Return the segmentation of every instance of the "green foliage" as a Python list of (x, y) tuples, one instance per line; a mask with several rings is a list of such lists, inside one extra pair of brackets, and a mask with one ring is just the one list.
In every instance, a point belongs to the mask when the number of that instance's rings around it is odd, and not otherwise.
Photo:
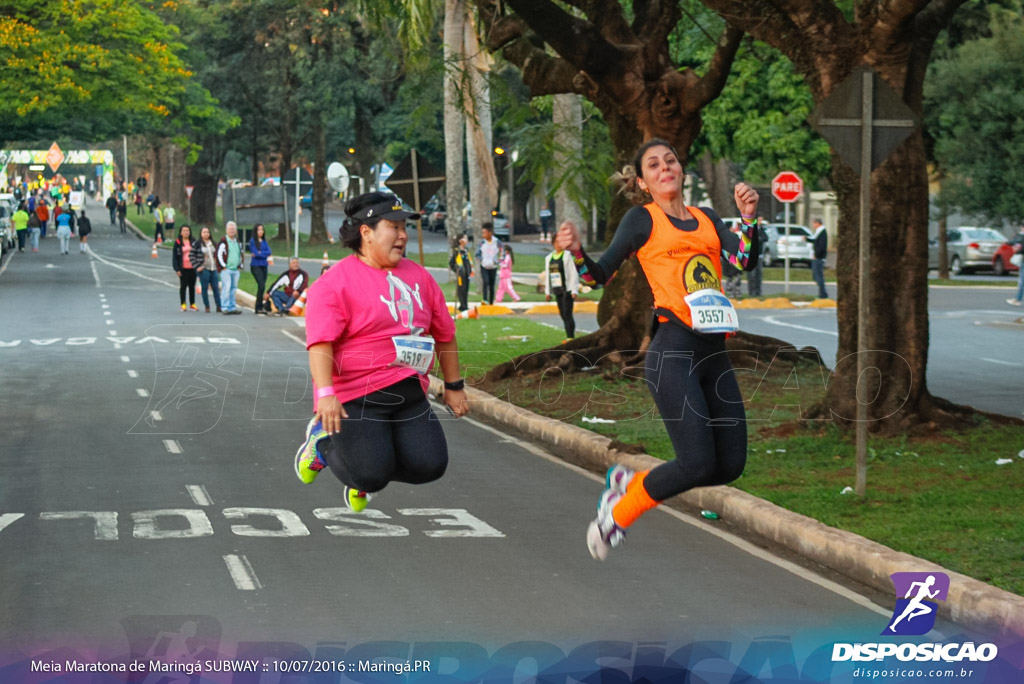
[(1007, 12), (998, 14), (993, 20), (990, 37), (969, 41), (952, 50), (949, 57), (932, 64), (925, 88), (926, 124), (935, 141), (934, 157), (947, 176), (943, 186), (943, 200), (967, 213), (984, 216), (992, 220), (1024, 221), (1024, 119), (1020, 116), (1024, 108), (1024, 18)]
[(16, 0), (5, 4), (4, 16), (0, 18), (0, 128), (5, 139), (40, 138), (62, 135), (83, 139), (96, 140), (127, 131), (134, 132), (167, 119), (191, 75), (180, 58), (182, 49), (175, 27), (166, 25), (153, 13), (131, 0)]
[(744, 167), (743, 178), (749, 182), (767, 183), (782, 169), (795, 170), (805, 179), (827, 178), (830, 168), (829, 146), (807, 123), (807, 118), (814, 106), (812, 95), (800, 75), (795, 72), (791, 62), (770, 46), (749, 42), (741, 51), (734, 63), (732, 73), (722, 94), (703, 110), (704, 124), (702, 142), (716, 159), (726, 158)]

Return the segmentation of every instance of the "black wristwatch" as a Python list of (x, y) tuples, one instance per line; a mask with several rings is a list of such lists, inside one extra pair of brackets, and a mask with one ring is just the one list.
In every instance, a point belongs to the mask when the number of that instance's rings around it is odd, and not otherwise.
[(454, 382), (449, 382), (445, 381), (444, 386), (445, 390), (456, 391), (462, 391), (465, 387), (465, 379), (460, 379)]

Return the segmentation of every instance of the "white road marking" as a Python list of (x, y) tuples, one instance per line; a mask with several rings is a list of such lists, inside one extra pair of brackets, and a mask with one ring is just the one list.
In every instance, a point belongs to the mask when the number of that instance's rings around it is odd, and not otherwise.
[(431, 517), (431, 521), (443, 527), (459, 527), (464, 529), (430, 530), (424, 532), (425, 536), (437, 538), (471, 537), (504, 538), (504, 534), (490, 525), (470, 514), (465, 509), (411, 508), (398, 509), (398, 513), (408, 516), (426, 516)]
[(130, 361), (130, 357), (122, 355), (120, 358), (122, 362), (127, 363), (131, 362)]
[(293, 333), (285, 330), (280, 331), (285, 335), (289, 337), (300, 344), (304, 347), (306, 346), (306, 342)]
[(135, 378), (139, 377), (139, 375), (137, 371), (133, 370), (129, 370), (128, 369), (127, 374), (130, 378)]
[[(158, 540), (167, 539), (182, 539), (212, 536), (214, 532), (211, 522), (203, 510), (189, 509), (161, 509), (155, 510), (133, 512), (132, 517), (135, 524), (133, 535), (136, 539)], [(179, 519), (170, 529), (161, 529), (158, 523), (161, 519), (172, 518), (184, 519), (188, 526), (183, 530)]]
[(162, 415), (158, 410), (154, 410), (150, 412), (150, 416), (153, 421), (156, 422), (162, 421)]
[(109, 511), (62, 511), (58, 512), (40, 512), (40, 520), (72, 520), (86, 518), (94, 521), (94, 536), (96, 540), (105, 541), (118, 541), (117, 512)]
[(163, 440), (163, 444), (168, 452), (172, 454), (182, 454), (182, 448), (180, 444), (175, 440), (166, 439), (168, 440)]
[(143, 388), (137, 388), (136, 391), (137, 395), (144, 398), (149, 396), (149, 391)]
[(95, 286), (98, 288), (102, 286), (99, 275), (97, 270), (95, 261), (91, 261), (90, 264), (93, 276), (94, 276)]
[(105, 321), (106, 325), (110, 326), (114, 325), (115, 322), (113, 320), (109, 320), (109, 319)]
[(106, 265), (123, 271), (148, 281), (174, 289), (179, 286), (170, 283), (166, 281), (157, 279), (132, 270), (114, 262), (90, 250), (90, 257), (97, 260)]
[(242, 590), (255, 590), (263, 588), (245, 556), (234, 554), (230, 554), (223, 557), (229, 572), (237, 589)]
[(105, 310), (108, 309), (109, 309), (109, 304), (104, 303), (104, 304), (101, 305), (101, 308)]
[(7, 513), (5, 514), (0, 514), (0, 531), (4, 530), (7, 527), (14, 522), (25, 516), (25, 514), (21, 513)]
[(103, 315), (104, 317), (108, 317), (112, 315), (113, 314), (109, 311), (103, 311)]
[(228, 520), (238, 520), (247, 518), (251, 516), (276, 517), (277, 529), (263, 529), (254, 527), (250, 525), (231, 525), (231, 531), (238, 536), (280, 538), (309, 536), (310, 532), (297, 514), (292, 511), (284, 509), (249, 507), (235, 507), (224, 509), (222, 513)]
[(978, 357), (983, 361), (989, 362), (995, 364), (1003, 365), (1017, 368), (1018, 367), (1022, 367), (1023, 364), (1005, 361), (983, 357)]
[(774, 316), (767, 316), (762, 319), (765, 322), (780, 326), (785, 327), (838, 337), (838, 331), (833, 331), (820, 329), (777, 320)]
[(330, 535), (339, 536), (364, 537), (400, 537), (409, 536), (409, 530), (401, 526), (385, 523), (377, 521), (391, 519), (388, 515), (376, 509), (367, 509), (360, 513), (355, 513), (346, 508), (318, 508), (313, 511), (314, 516), (321, 520), (340, 522), (345, 523), (350, 526), (338, 525), (325, 525)]
[[(839, 584), (824, 578), (794, 563), (776, 556), (765, 550), (758, 547), (735, 535), (721, 530), (666, 506), (660, 506), (655, 509), (671, 516), (685, 523), (694, 526), (727, 542), (757, 558), (773, 564), (795, 575), (820, 586), (860, 606), (880, 615), (890, 616), (891, 612), (880, 607), (867, 598), (856, 593)], [(604, 483), (604, 478), (558, 458), (532, 443), (520, 441), (518, 446), (548, 461), (573, 471), (595, 482)], [(464, 417), (460, 419), (502, 438), (512, 438), (508, 434), (470, 418)]]
[(7, 261), (3, 263), (2, 267), (0, 267), (0, 275), (1, 277), (6, 270), (13, 259), (16, 252), (8, 257)]
[(195, 503), (200, 506), (210, 506), (214, 504), (204, 485), (187, 485), (186, 490), (194, 502)]

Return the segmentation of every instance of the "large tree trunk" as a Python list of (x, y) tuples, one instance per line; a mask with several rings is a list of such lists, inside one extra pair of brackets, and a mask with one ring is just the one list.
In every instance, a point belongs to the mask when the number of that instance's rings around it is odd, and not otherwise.
[(195, 227), (194, 234), (199, 235), (198, 227), (205, 225), (213, 227), (217, 224), (216, 211), (216, 204), (218, 193), (218, 179), (216, 175), (211, 174), (199, 167), (189, 167), (188, 172), (188, 184), (194, 187), (190, 208), (191, 220)]
[(315, 161), (311, 215), (311, 228), (310, 243), (328, 243), (328, 238), (325, 214), (326, 190), (327, 186), (326, 175), (326, 122), (323, 114), (320, 114), (317, 123), (315, 151)]
[(460, 0), (446, 0), (444, 30), (444, 128), (446, 167), (446, 231), (451, 242), (462, 229), (461, 214), (465, 201), (463, 164), (464, 160), (464, 116), (462, 111), (461, 96), (465, 63), (464, 32), (466, 8)]
[(700, 174), (705, 185), (713, 207), (720, 216), (725, 217), (732, 215), (735, 210), (731, 165), (728, 160), (717, 160), (713, 159), (709, 150), (705, 150), (699, 161)]
[(469, 88), (464, 104), (466, 119), (466, 147), (469, 172), (470, 200), (472, 207), (472, 225), (468, 228), (479, 245), (483, 223), (492, 221), (490, 213), (496, 206), (498, 185), (492, 153), (491, 109), (489, 86), (486, 79), (487, 63), (476, 34), (476, 27), (471, 17), (467, 17), (464, 27), (464, 46), (469, 60), (466, 64), (467, 74), (466, 82)]
[[(554, 167), (560, 172), (583, 157), (582, 142), (582, 106), (580, 96), (575, 94), (558, 94), (553, 97), (553, 123), (555, 127), (555, 152), (553, 156)], [(554, 223), (556, 227), (564, 221), (571, 221), (582, 234), (586, 234), (586, 219), (584, 210), (571, 198), (573, 187), (579, 183), (578, 178), (566, 178), (556, 191)]]

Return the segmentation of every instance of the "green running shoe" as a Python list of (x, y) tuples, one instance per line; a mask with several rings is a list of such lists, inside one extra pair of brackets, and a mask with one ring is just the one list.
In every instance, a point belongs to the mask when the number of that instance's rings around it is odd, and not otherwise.
[(370, 494), (345, 485), (343, 493), (346, 506), (353, 512), (362, 512), (367, 506), (371, 498)]
[(314, 416), (307, 425), (305, 442), (299, 447), (295, 457), (295, 472), (300, 481), (306, 484), (312, 483), (321, 470), (325, 468), (326, 464), (321, 458), (318, 452), (317, 445), (321, 440), (329, 438), (328, 434), (323, 428), (318, 418)]

